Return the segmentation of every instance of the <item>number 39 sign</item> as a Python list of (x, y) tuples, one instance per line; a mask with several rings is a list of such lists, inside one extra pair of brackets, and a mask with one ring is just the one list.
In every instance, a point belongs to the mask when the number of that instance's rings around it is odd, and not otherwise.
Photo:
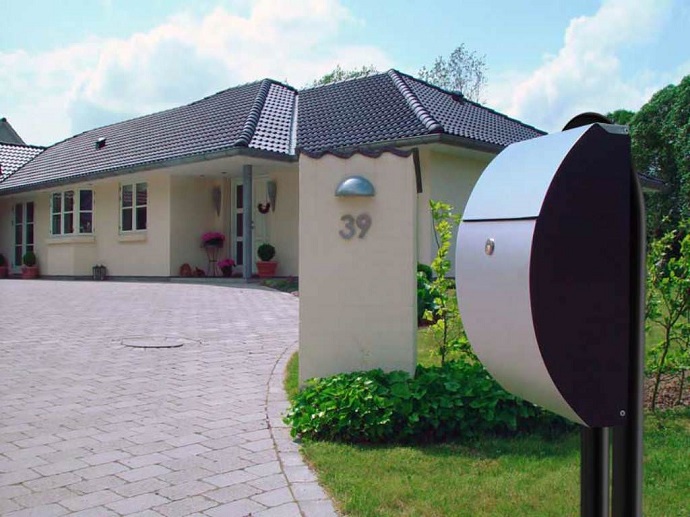
[(344, 222), (344, 228), (338, 231), (341, 238), (348, 240), (354, 237), (359, 228), (359, 238), (364, 238), (371, 226), (372, 222), (371, 216), (365, 212), (355, 217), (349, 214), (344, 215), (339, 219)]

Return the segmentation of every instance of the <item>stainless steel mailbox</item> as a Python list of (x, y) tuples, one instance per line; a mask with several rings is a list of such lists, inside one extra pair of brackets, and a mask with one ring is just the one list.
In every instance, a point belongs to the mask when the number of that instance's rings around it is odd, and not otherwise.
[(628, 368), (632, 311), (631, 302), (631, 213), (634, 196), (629, 134), (624, 127), (604, 124), (593, 124), (511, 145), (498, 155), (483, 173), (469, 199), (458, 234), (456, 257), (456, 277), (459, 308), (468, 337), (481, 362), (505, 389), (569, 419), (589, 427), (607, 427), (625, 423), (628, 410)]

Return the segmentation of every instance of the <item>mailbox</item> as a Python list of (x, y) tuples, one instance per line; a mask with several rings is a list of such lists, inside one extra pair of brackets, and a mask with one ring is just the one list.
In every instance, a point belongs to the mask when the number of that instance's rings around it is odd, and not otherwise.
[(626, 127), (595, 123), (511, 145), (498, 155), (482, 174), (468, 201), (457, 238), (456, 271), (458, 302), (466, 333), (479, 359), (506, 390), (587, 427), (606, 427), (625, 423), (628, 412), (628, 368), (632, 318), (631, 277), (635, 273), (631, 258), (631, 219), (636, 197), (630, 153), (630, 140)]

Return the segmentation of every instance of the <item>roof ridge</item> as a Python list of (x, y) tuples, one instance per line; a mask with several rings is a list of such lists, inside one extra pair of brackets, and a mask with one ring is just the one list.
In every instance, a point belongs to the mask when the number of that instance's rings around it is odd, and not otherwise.
[(526, 123), (518, 119), (509, 116), (479, 102), (468, 99), (462, 92), (446, 89), (419, 78), (413, 76), (393, 69), (398, 74), (406, 77), (412, 80), (451, 96), (459, 96), (462, 102), (469, 103), (491, 112), (506, 119), (517, 123), (523, 126), (534, 130), (541, 133), (548, 134), (540, 129)]
[(399, 71), (392, 69), (386, 73), (403, 96), (408, 105), (416, 116), (429, 131), (433, 133), (444, 132), (444, 128), (441, 123), (434, 118), (402, 78)]
[(247, 117), (244, 127), (236, 141), (232, 144), (235, 146), (247, 147), (251, 141), (253, 137), (272, 83), (270, 79), (263, 79), (260, 84), (256, 97)]
[(30, 144), (22, 144), (7, 142), (0, 141), (0, 145), (4, 145), (16, 147), (31, 148), (40, 149), (44, 150), (48, 148), (46, 146), (42, 146)]

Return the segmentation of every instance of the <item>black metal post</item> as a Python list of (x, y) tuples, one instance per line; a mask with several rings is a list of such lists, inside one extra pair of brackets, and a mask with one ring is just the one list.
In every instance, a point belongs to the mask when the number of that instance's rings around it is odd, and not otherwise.
[(644, 328), (645, 279), (646, 277), (645, 256), (646, 251), (644, 202), (637, 175), (631, 171), (633, 176), (632, 183), (631, 272), (631, 339), (629, 358), (628, 414), (626, 424), (613, 428), (613, 468), (612, 517), (642, 517), (643, 445), (643, 422)]
[(580, 475), (581, 497), (581, 517), (609, 517), (609, 437), (608, 428), (593, 428), (581, 427), (581, 462)]

